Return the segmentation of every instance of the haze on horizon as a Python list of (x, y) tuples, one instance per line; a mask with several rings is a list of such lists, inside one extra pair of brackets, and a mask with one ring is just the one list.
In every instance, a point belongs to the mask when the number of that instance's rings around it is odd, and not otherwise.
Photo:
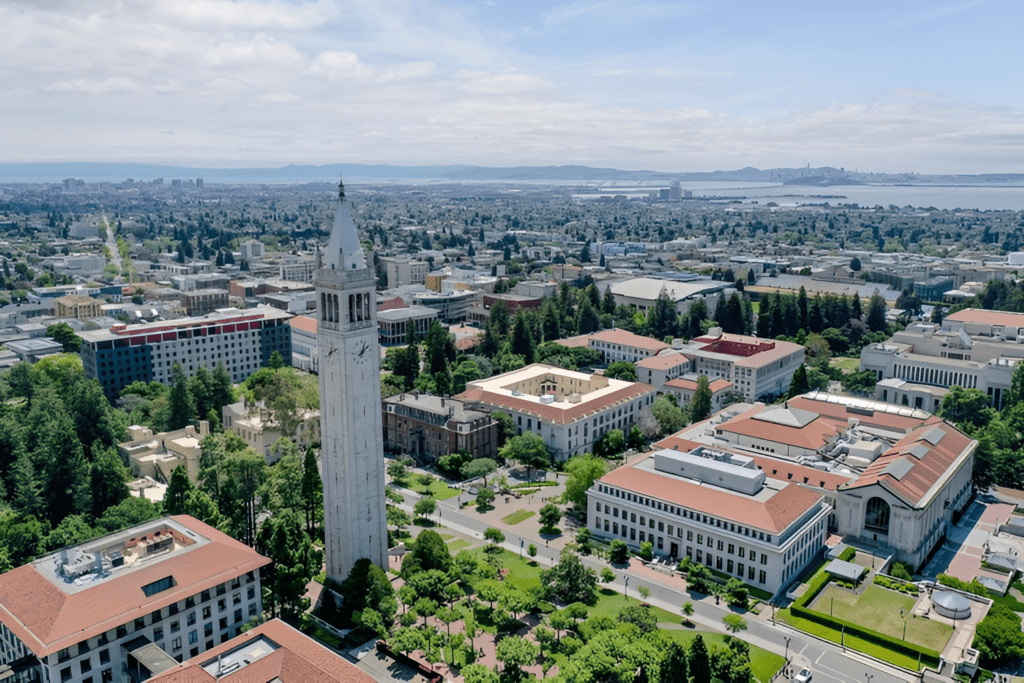
[(821, 165), (882, 172), (969, 173), (1024, 172), (1024, 91), (1017, 87), (1024, 64), (1017, 33), (1024, 20), (1024, 4), (1010, 0), (798, 2), (674, 2), (607, 0), (553, 3), (452, 0), (217, 0), (151, 3), (128, 0), (8, 0), (0, 6), (0, 81), (6, 96), (0, 138), (3, 161), (135, 161), (199, 166), (364, 163), (376, 164), (585, 165), (668, 171)]

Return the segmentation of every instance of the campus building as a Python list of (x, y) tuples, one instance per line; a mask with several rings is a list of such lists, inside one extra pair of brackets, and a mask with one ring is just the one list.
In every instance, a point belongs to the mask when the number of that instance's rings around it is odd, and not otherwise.
[(618, 361), (626, 361), (635, 363), (644, 359), (655, 356), (669, 348), (669, 345), (655, 339), (635, 334), (626, 330), (618, 329), (612, 329), (594, 333), (589, 336), (588, 344), (589, 348), (601, 351), (604, 357), (605, 362), (609, 364)]
[(795, 343), (773, 340), (764, 340), (751, 336), (722, 333), (721, 328), (710, 328), (707, 334), (692, 340), (678, 349), (680, 353), (690, 359), (689, 372), (707, 376), (710, 381), (721, 378), (733, 383), (730, 389), (751, 402), (765, 396), (777, 396), (788, 391), (793, 374), (804, 361), (804, 346)]
[(439, 457), (462, 451), (472, 453), (474, 458), (496, 458), (500, 426), (487, 412), (468, 409), (463, 402), (455, 399), (416, 392), (407, 392), (383, 399), (384, 450), (388, 452), (406, 454), (421, 462), (434, 461)]
[(774, 594), (818, 556), (827, 536), (828, 518), (832, 508), (821, 493), (785, 481), (767, 477), (750, 457), (697, 445), (689, 451), (659, 450), (609, 473), (596, 482), (588, 492), (588, 526), (596, 537), (607, 540), (620, 539), (635, 548), (648, 541), (656, 554), (677, 560), (686, 557)]
[(833, 511), (828, 520), (830, 530), (918, 568), (943, 539), (955, 513), (963, 509), (970, 498), (974, 455), (978, 443), (941, 418), (920, 410), (869, 400), (812, 392), (777, 405), (736, 403), (708, 420), (691, 426), (657, 443), (657, 447), (686, 451), (702, 446), (749, 457), (766, 476), (791, 483), (824, 496)]
[(12, 665), (30, 680), (33, 669), (38, 680), (54, 683), (144, 680), (234, 638), (247, 621), (262, 613), (260, 569), (271, 562), (249, 547), (186, 515), (161, 518), (46, 555), (0, 576), (0, 665)]
[(950, 386), (977, 389), (988, 395), (994, 407), (1001, 408), (1010, 385), (1015, 366), (1024, 356), (1024, 313), (965, 309), (946, 316), (941, 326), (928, 323), (913, 323), (883, 343), (866, 345), (862, 351), (860, 369), (874, 372), (877, 378), (875, 398), (890, 403), (924, 409), (933, 412), (937, 411)]
[(87, 377), (98, 379), (108, 399), (116, 398), (124, 387), (135, 381), (170, 383), (174, 363), (180, 364), (186, 376), (190, 376), (201, 366), (210, 371), (222, 363), (234, 382), (241, 382), (269, 361), (271, 354), (277, 350), (285, 360), (291, 357), (290, 314), (270, 307), (261, 306), (243, 311), (234, 309), (224, 310), (202, 317), (129, 325), (116, 325), (106, 330), (85, 331), (78, 334), (84, 340), (80, 352)]
[(533, 364), (520, 369), (485, 379), (468, 382), (466, 391), (454, 398), (489, 411), (502, 410), (512, 417), (517, 433), (535, 432), (544, 439), (553, 458), (563, 461), (574, 455), (593, 451), (594, 443), (611, 429), (619, 429), (625, 435), (654, 401), (656, 390), (649, 385), (607, 378), (601, 375), (572, 371), (545, 364)]

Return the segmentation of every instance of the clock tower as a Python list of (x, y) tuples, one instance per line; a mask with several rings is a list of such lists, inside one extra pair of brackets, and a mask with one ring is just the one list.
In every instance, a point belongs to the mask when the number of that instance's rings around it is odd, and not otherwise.
[(327, 576), (339, 582), (344, 580), (357, 560), (365, 558), (387, 570), (387, 545), (383, 443), (380, 385), (380, 356), (376, 315), (375, 274), (360, 245), (343, 184), (339, 183), (336, 215), (327, 246), (321, 256), (314, 279), (318, 306), (318, 348), (320, 367), (321, 447)]

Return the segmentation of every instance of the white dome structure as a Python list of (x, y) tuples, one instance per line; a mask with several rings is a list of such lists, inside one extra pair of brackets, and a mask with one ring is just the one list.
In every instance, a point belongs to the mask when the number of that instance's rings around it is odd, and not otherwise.
[(936, 612), (943, 616), (954, 619), (965, 619), (971, 616), (971, 610), (970, 601), (961, 594), (950, 591), (936, 591), (932, 593), (931, 599), (933, 606)]

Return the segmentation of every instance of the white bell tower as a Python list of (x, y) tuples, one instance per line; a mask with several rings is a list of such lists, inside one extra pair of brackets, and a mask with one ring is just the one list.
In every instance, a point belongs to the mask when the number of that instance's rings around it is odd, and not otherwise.
[(380, 356), (376, 315), (375, 274), (360, 245), (343, 184), (339, 183), (338, 203), (332, 232), (314, 277), (318, 306), (318, 346), (320, 362), (321, 450), (324, 493), (326, 575), (339, 582), (344, 581), (357, 559), (366, 558), (387, 570), (387, 545), (383, 443), (380, 386)]

